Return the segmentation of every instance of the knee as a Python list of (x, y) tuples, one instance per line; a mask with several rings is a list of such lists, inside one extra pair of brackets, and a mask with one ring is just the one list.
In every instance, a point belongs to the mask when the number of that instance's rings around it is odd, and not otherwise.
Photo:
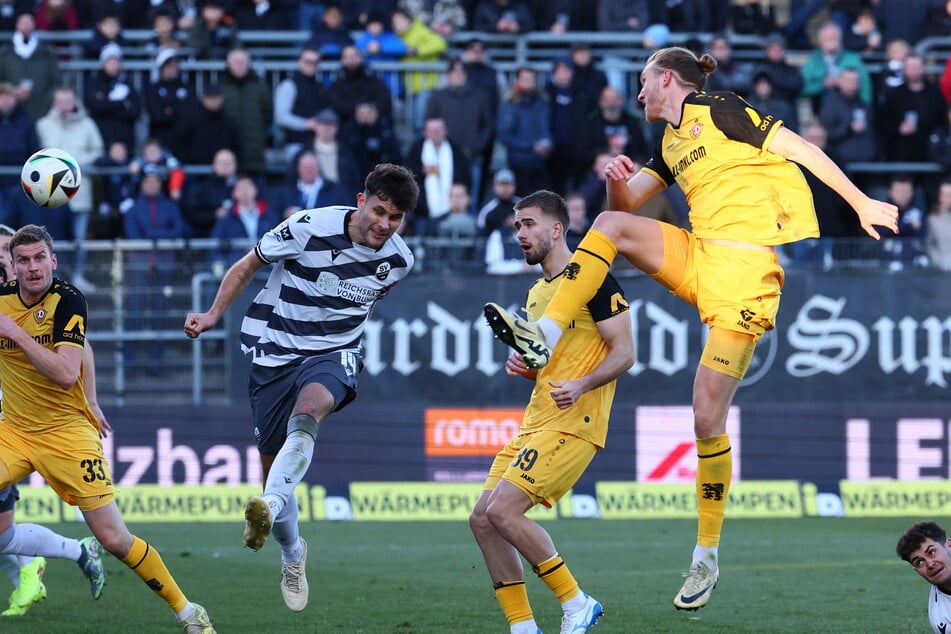
[(472, 533), (477, 537), (486, 531), (489, 525), (486, 515), (484, 512), (484, 508), (478, 508), (478, 507), (472, 511), (469, 517), (469, 526)]
[(128, 555), (131, 550), (133, 542), (133, 538), (131, 534), (126, 531), (121, 531), (110, 527), (109, 529), (99, 531), (95, 536), (105, 550), (121, 561)]

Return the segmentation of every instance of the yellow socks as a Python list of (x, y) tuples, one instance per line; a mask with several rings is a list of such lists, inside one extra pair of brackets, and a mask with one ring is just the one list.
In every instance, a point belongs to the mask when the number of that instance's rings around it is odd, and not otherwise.
[(533, 619), (533, 614), (528, 599), (524, 580), (512, 582), (500, 582), (495, 585), (494, 589), (504, 614), (510, 625)]
[(732, 454), (728, 435), (720, 435), (696, 440), (698, 455), (698, 465), (696, 477), (696, 486), (698, 513), (698, 545), (704, 547), (717, 547), (719, 543), (732, 473)]
[(187, 604), (187, 600), (168, 570), (158, 552), (146, 542), (137, 537), (133, 536), (133, 545), (129, 552), (121, 561), (125, 564), (149, 586), (153, 591), (164, 599), (176, 614), (184, 610)]
[(581, 589), (561, 557), (557, 555), (533, 568), (533, 570), (555, 594), (558, 600), (562, 603), (578, 595)]
[(617, 249), (613, 242), (602, 233), (591, 228), (576, 249), (568, 266), (565, 271), (563, 280), (545, 311), (544, 316), (552, 320), (563, 330), (570, 324), (582, 307), (592, 299), (602, 284), (617, 254)]

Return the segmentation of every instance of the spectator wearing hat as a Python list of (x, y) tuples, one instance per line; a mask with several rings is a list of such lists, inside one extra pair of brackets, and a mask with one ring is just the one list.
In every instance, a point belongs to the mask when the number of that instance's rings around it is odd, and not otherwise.
[(282, 134), (285, 150), (285, 156), (288, 161), (305, 148), (312, 147), (316, 131), (316, 114), (330, 104), (318, 73), (321, 59), (318, 49), (306, 47), (298, 55), (297, 70), (289, 77), (278, 84), (274, 96), (274, 120)]
[(187, 152), (184, 126), (188, 112), (194, 109), (197, 103), (193, 89), (183, 79), (180, 72), (177, 51), (170, 49), (162, 49), (157, 54), (155, 60), (155, 71), (158, 77), (146, 87), (143, 94), (149, 125), (149, 136), (158, 139), (162, 145), (176, 156), (184, 156)]
[(523, 66), (517, 70), (511, 89), (500, 109), (497, 127), (498, 137), (506, 148), (508, 167), (513, 170), (520, 185), (525, 192), (549, 188), (549, 178), (545, 167), (553, 146), (551, 137), (550, 114), (550, 104), (546, 96), (539, 92), (537, 74), (534, 69)]
[(189, 141), (186, 145), (186, 152), (182, 157), (183, 163), (191, 165), (209, 165), (219, 150), (227, 149), (237, 153), (240, 143), (239, 125), (224, 112), (224, 94), (219, 84), (211, 83), (205, 85), (202, 90), (196, 107), (185, 113), (184, 136)]
[(32, 119), (37, 120), (48, 112), (52, 103), (54, 91), (61, 81), (58, 61), (55, 53), (48, 43), (42, 42), (36, 33), (36, 22), (32, 13), (26, 12), (16, 16), (16, 30), (13, 34), (11, 43), (0, 49), (0, 81), (15, 85), (17, 99)]
[(479, 211), (476, 221), (482, 235), (487, 236), (497, 229), (502, 226), (505, 218), (514, 215), (514, 205), (521, 199), (516, 194), (516, 176), (511, 170), (502, 168), (494, 174), (492, 187), (493, 195)]
[(233, 16), (227, 13), (223, 0), (205, 0), (201, 6), (199, 16), (188, 32), (187, 43), (192, 48), (197, 59), (221, 59), (226, 53), (240, 44)]
[(319, 169), (324, 178), (338, 183), (348, 192), (354, 194), (362, 190), (367, 172), (362, 172), (355, 157), (345, 141), (340, 135), (340, 119), (332, 108), (325, 108), (315, 116), (317, 121), (315, 138), (312, 149), (316, 157)]
[(473, 30), (491, 33), (510, 34), (519, 34), (535, 31), (536, 25), (531, 6), (523, 0), (477, 0), (473, 16)]
[[(469, 83), (465, 64), (458, 58), (451, 58), (448, 64), (446, 86), (433, 92), (427, 105), (426, 119), (439, 118), (445, 122), (449, 138), (463, 151), (470, 168), (469, 181), (473, 192), (481, 191), (483, 175), (486, 167), (485, 159), (495, 135), (495, 119), (494, 110), (485, 93)], [(476, 202), (473, 201), (472, 214), (476, 211)]]
[(753, 66), (753, 75), (765, 74), (769, 76), (772, 82), (772, 95), (776, 99), (786, 102), (796, 115), (790, 126), (792, 130), (798, 130), (798, 102), (803, 86), (803, 79), (799, 68), (788, 63), (786, 57), (787, 50), (785, 37), (781, 33), (775, 32), (764, 37), (764, 52), (762, 60)]
[(227, 55), (225, 72), (221, 76), (219, 81), (224, 97), (224, 113), (234, 121), (239, 123), (239, 136), (238, 161), (241, 170), (261, 176), (266, 171), (265, 153), (268, 131), (273, 122), (273, 97), (267, 84), (250, 68), (250, 57), (247, 50), (237, 48), (231, 50)]
[(327, 94), (331, 106), (340, 118), (341, 126), (353, 118), (357, 104), (370, 102), (374, 103), (380, 116), (388, 122), (392, 120), (392, 95), (385, 83), (381, 78), (371, 73), (366, 66), (361, 52), (354, 44), (343, 48), (340, 58), (340, 72), (329, 88)]
[(637, 32), (642, 31), (651, 23), (650, 0), (601, 0), (598, 4), (598, 30), (604, 32)]
[(120, 142), (127, 148), (136, 148), (135, 128), (142, 111), (142, 100), (132, 81), (123, 70), (123, 50), (115, 43), (108, 43), (102, 49), (99, 55), (101, 69), (92, 77), (85, 82), (84, 104), (87, 111), (96, 123), (106, 148), (115, 142)]
[(15, 87), (8, 83), (0, 83), (0, 140), (0, 165), (17, 169), (9, 174), (0, 174), (0, 224), (11, 224), (14, 205), (24, 198), (19, 179), (19, 170), (23, 164), (40, 147), (34, 122), (16, 100)]

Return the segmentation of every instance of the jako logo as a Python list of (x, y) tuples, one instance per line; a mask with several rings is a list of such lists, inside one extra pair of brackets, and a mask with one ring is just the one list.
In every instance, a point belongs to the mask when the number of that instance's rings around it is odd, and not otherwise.
[(524, 410), (520, 409), (427, 409), (425, 413), (425, 455), (430, 456), (493, 456), (518, 433)]

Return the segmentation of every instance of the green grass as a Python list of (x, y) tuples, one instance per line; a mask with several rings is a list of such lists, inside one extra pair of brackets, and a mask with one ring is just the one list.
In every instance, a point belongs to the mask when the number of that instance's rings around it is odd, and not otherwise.
[[(927, 632), (927, 584), (894, 555), (894, 543), (911, 519), (814, 518), (797, 520), (728, 520), (721, 548), (721, 580), (709, 606), (696, 613), (677, 612), (671, 603), (693, 548), (695, 521), (656, 521), (559, 520), (545, 525), (583, 588), (604, 603), (605, 615), (595, 634), (642, 632)], [(481, 556), (464, 522), (376, 523), (355, 522), (306, 524), (302, 531), (309, 544), (310, 605), (303, 613), (294, 614), (284, 609), (279, 590), (279, 554), (272, 540), (258, 554), (240, 547), (242, 526), (222, 524), (138, 524), (130, 528), (158, 548), (187, 595), (207, 608), (219, 633), (504, 633), (509, 630), (494, 597)], [(179, 631), (169, 610), (136, 576), (110, 556), (106, 563), (110, 576), (101, 601), (91, 601), (85, 581), (73, 563), (52, 559), (45, 577), (49, 598), (22, 618), (0, 620), (0, 630), (23, 634)], [(538, 623), (547, 633), (558, 632), (561, 611), (548, 589), (529, 572), (528, 587)], [(85, 526), (72, 524), (52, 528), (79, 537)], [(10, 586), (0, 578), (0, 597)]]

